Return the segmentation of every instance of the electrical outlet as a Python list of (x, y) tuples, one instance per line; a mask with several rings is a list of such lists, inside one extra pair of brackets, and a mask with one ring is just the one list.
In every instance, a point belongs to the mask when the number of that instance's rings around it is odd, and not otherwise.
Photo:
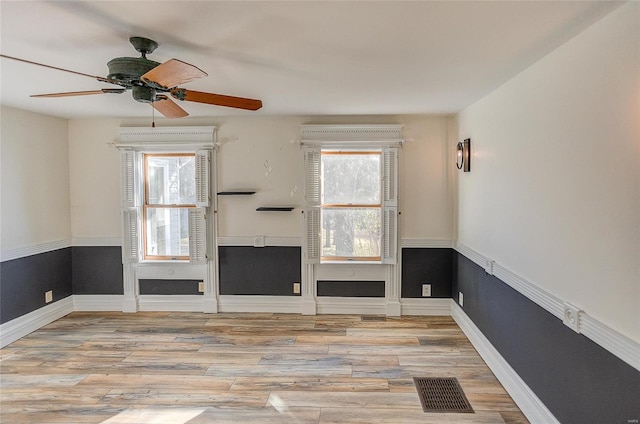
[(464, 305), (464, 300), (463, 293), (461, 292), (459, 292), (459, 297), (458, 302), (461, 307), (465, 306)]
[(293, 284), (293, 293), (296, 294), (300, 294), (301, 290), (301, 284), (298, 282), (294, 283)]
[(198, 290), (200, 293), (204, 293), (205, 289), (203, 280), (202, 282), (201, 280), (198, 284)]
[(422, 284), (422, 296), (425, 297), (430, 297), (431, 295), (431, 284)]
[(265, 237), (263, 236), (255, 236), (254, 239), (254, 247), (265, 247)]
[(486, 274), (491, 275), (495, 274), (494, 273), (494, 271), (495, 261), (491, 259), (487, 258), (486, 261), (485, 266), (485, 270)]
[(45, 303), (49, 303), (52, 302), (53, 298), (52, 291), (48, 291), (46, 292), (45, 293)]

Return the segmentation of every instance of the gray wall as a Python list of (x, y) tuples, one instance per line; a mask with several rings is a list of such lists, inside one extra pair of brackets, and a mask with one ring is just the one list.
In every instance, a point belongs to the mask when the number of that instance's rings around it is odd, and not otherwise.
[(54, 302), (69, 296), (73, 293), (71, 273), (72, 269), (72, 258), (71, 247), (2, 262), (0, 266), (0, 323), (4, 323), (36, 310), (46, 305), (45, 300), (45, 292), (52, 290)]
[(464, 293), (464, 311), (511, 366), (560, 422), (582, 424), (627, 423), (640, 418), (640, 372), (582, 335), (575, 332), (566, 326), (557, 318), (494, 276), (489, 275), (480, 267), (462, 255), (455, 252), (453, 294), (456, 299), (459, 291)]
[(271, 295), (286, 296), (293, 295), (293, 283), (301, 281), (301, 247), (277, 247), (271, 246), (260, 248), (245, 246), (219, 246), (219, 267), (220, 295)]

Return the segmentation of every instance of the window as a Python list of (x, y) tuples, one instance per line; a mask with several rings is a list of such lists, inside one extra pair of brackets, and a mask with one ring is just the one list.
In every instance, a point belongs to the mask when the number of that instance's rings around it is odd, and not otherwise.
[[(163, 150), (159, 153), (156, 145), (145, 146), (140, 143), (123, 143), (119, 145), (121, 161), (121, 204), (123, 236), (122, 248), (123, 264), (137, 263), (141, 260), (187, 260), (192, 264), (204, 264), (208, 262), (207, 249), (207, 240), (210, 235), (211, 228), (207, 226), (207, 216), (210, 212), (210, 167), (213, 148), (188, 148), (186, 143), (176, 145), (174, 152)], [(178, 130), (168, 129), (150, 134), (144, 133), (148, 129), (128, 128), (121, 131), (121, 136), (130, 131), (137, 137), (141, 133), (146, 136), (179, 136), (183, 133), (189, 133), (188, 129), (181, 128)], [(192, 131), (198, 131), (197, 126)]]
[(195, 154), (144, 154), (144, 191), (143, 216), (143, 256), (145, 260), (189, 260), (189, 210), (196, 207)]
[(305, 221), (304, 253), (306, 264), (350, 262), (395, 264), (397, 252), (397, 164), (398, 150), (396, 146), (388, 147), (367, 146), (361, 148), (354, 142), (343, 148), (318, 146), (319, 143), (308, 142), (304, 147), (305, 203), (304, 213)]
[(321, 154), (321, 242), (322, 246), (321, 261), (381, 261), (382, 188), (381, 167), (381, 150), (373, 151), (345, 151), (322, 149)]

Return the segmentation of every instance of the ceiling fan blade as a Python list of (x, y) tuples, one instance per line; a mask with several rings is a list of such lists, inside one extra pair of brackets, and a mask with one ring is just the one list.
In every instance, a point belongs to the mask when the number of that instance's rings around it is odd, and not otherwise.
[(47, 68), (61, 71), (83, 76), (89, 77), (95, 79), (99, 81), (113, 84), (120, 85), (117, 81), (108, 79), (104, 77), (87, 74), (75, 71), (53, 66), (44, 64), (15, 57), (5, 55), (0, 53), (0, 57), (21, 62), (39, 66)]
[(208, 76), (205, 72), (194, 66), (176, 59), (172, 59), (159, 65), (141, 76), (141, 79), (147, 83), (156, 84), (164, 88), (172, 88), (199, 78), (202, 78)]
[(168, 118), (177, 118), (184, 117), (188, 116), (188, 113), (174, 102), (168, 98), (165, 97), (161, 98), (159, 96), (159, 99), (151, 103), (155, 110), (156, 110)]
[(120, 94), (126, 91), (125, 89), (101, 89), (99, 90), (82, 91), (72, 92), (51, 93), (45, 94), (32, 95), (29, 97), (61, 97), (78, 96), (100, 94)]
[(255, 111), (262, 107), (262, 101), (260, 100), (209, 93), (182, 89), (171, 90), (171, 94), (177, 99), (215, 105), (242, 109)]

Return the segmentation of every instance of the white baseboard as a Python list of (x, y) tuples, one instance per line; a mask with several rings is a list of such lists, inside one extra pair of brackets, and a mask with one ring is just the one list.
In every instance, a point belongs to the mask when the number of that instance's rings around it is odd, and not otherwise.
[(401, 301), (402, 315), (440, 316), (447, 316), (451, 315), (451, 298), (403, 298)]
[(0, 325), (0, 347), (3, 347), (54, 321), (74, 311), (73, 297), (70, 296), (50, 304)]
[(123, 311), (123, 307), (124, 295), (74, 295), (73, 298), (74, 311)]
[(205, 294), (204, 296), (203, 294), (204, 299), (203, 300), (203, 308), (202, 312), (214, 314), (219, 312), (217, 298), (214, 296)]
[(300, 304), (301, 312), (302, 315), (307, 315), (311, 316), (317, 314), (315, 298), (305, 298), (303, 297)]
[(220, 295), (218, 302), (220, 312), (248, 312), (271, 313), (301, 313), (301, 296), (278, 296), (246, 295)]
[(160, 311), (183, 312), (203, 312), (204, 306), (204, 296), (200, 295), (140, 295), (138, 298), (138, 311)]
[(459, 306), (452, 300), (450, 300), (450, 313), (451, 315), (500, 382), (530, 422), (534, 424), (540, 423), (549, 424), (559, 424), (559, 422), (534, 393), (519, 376)]

